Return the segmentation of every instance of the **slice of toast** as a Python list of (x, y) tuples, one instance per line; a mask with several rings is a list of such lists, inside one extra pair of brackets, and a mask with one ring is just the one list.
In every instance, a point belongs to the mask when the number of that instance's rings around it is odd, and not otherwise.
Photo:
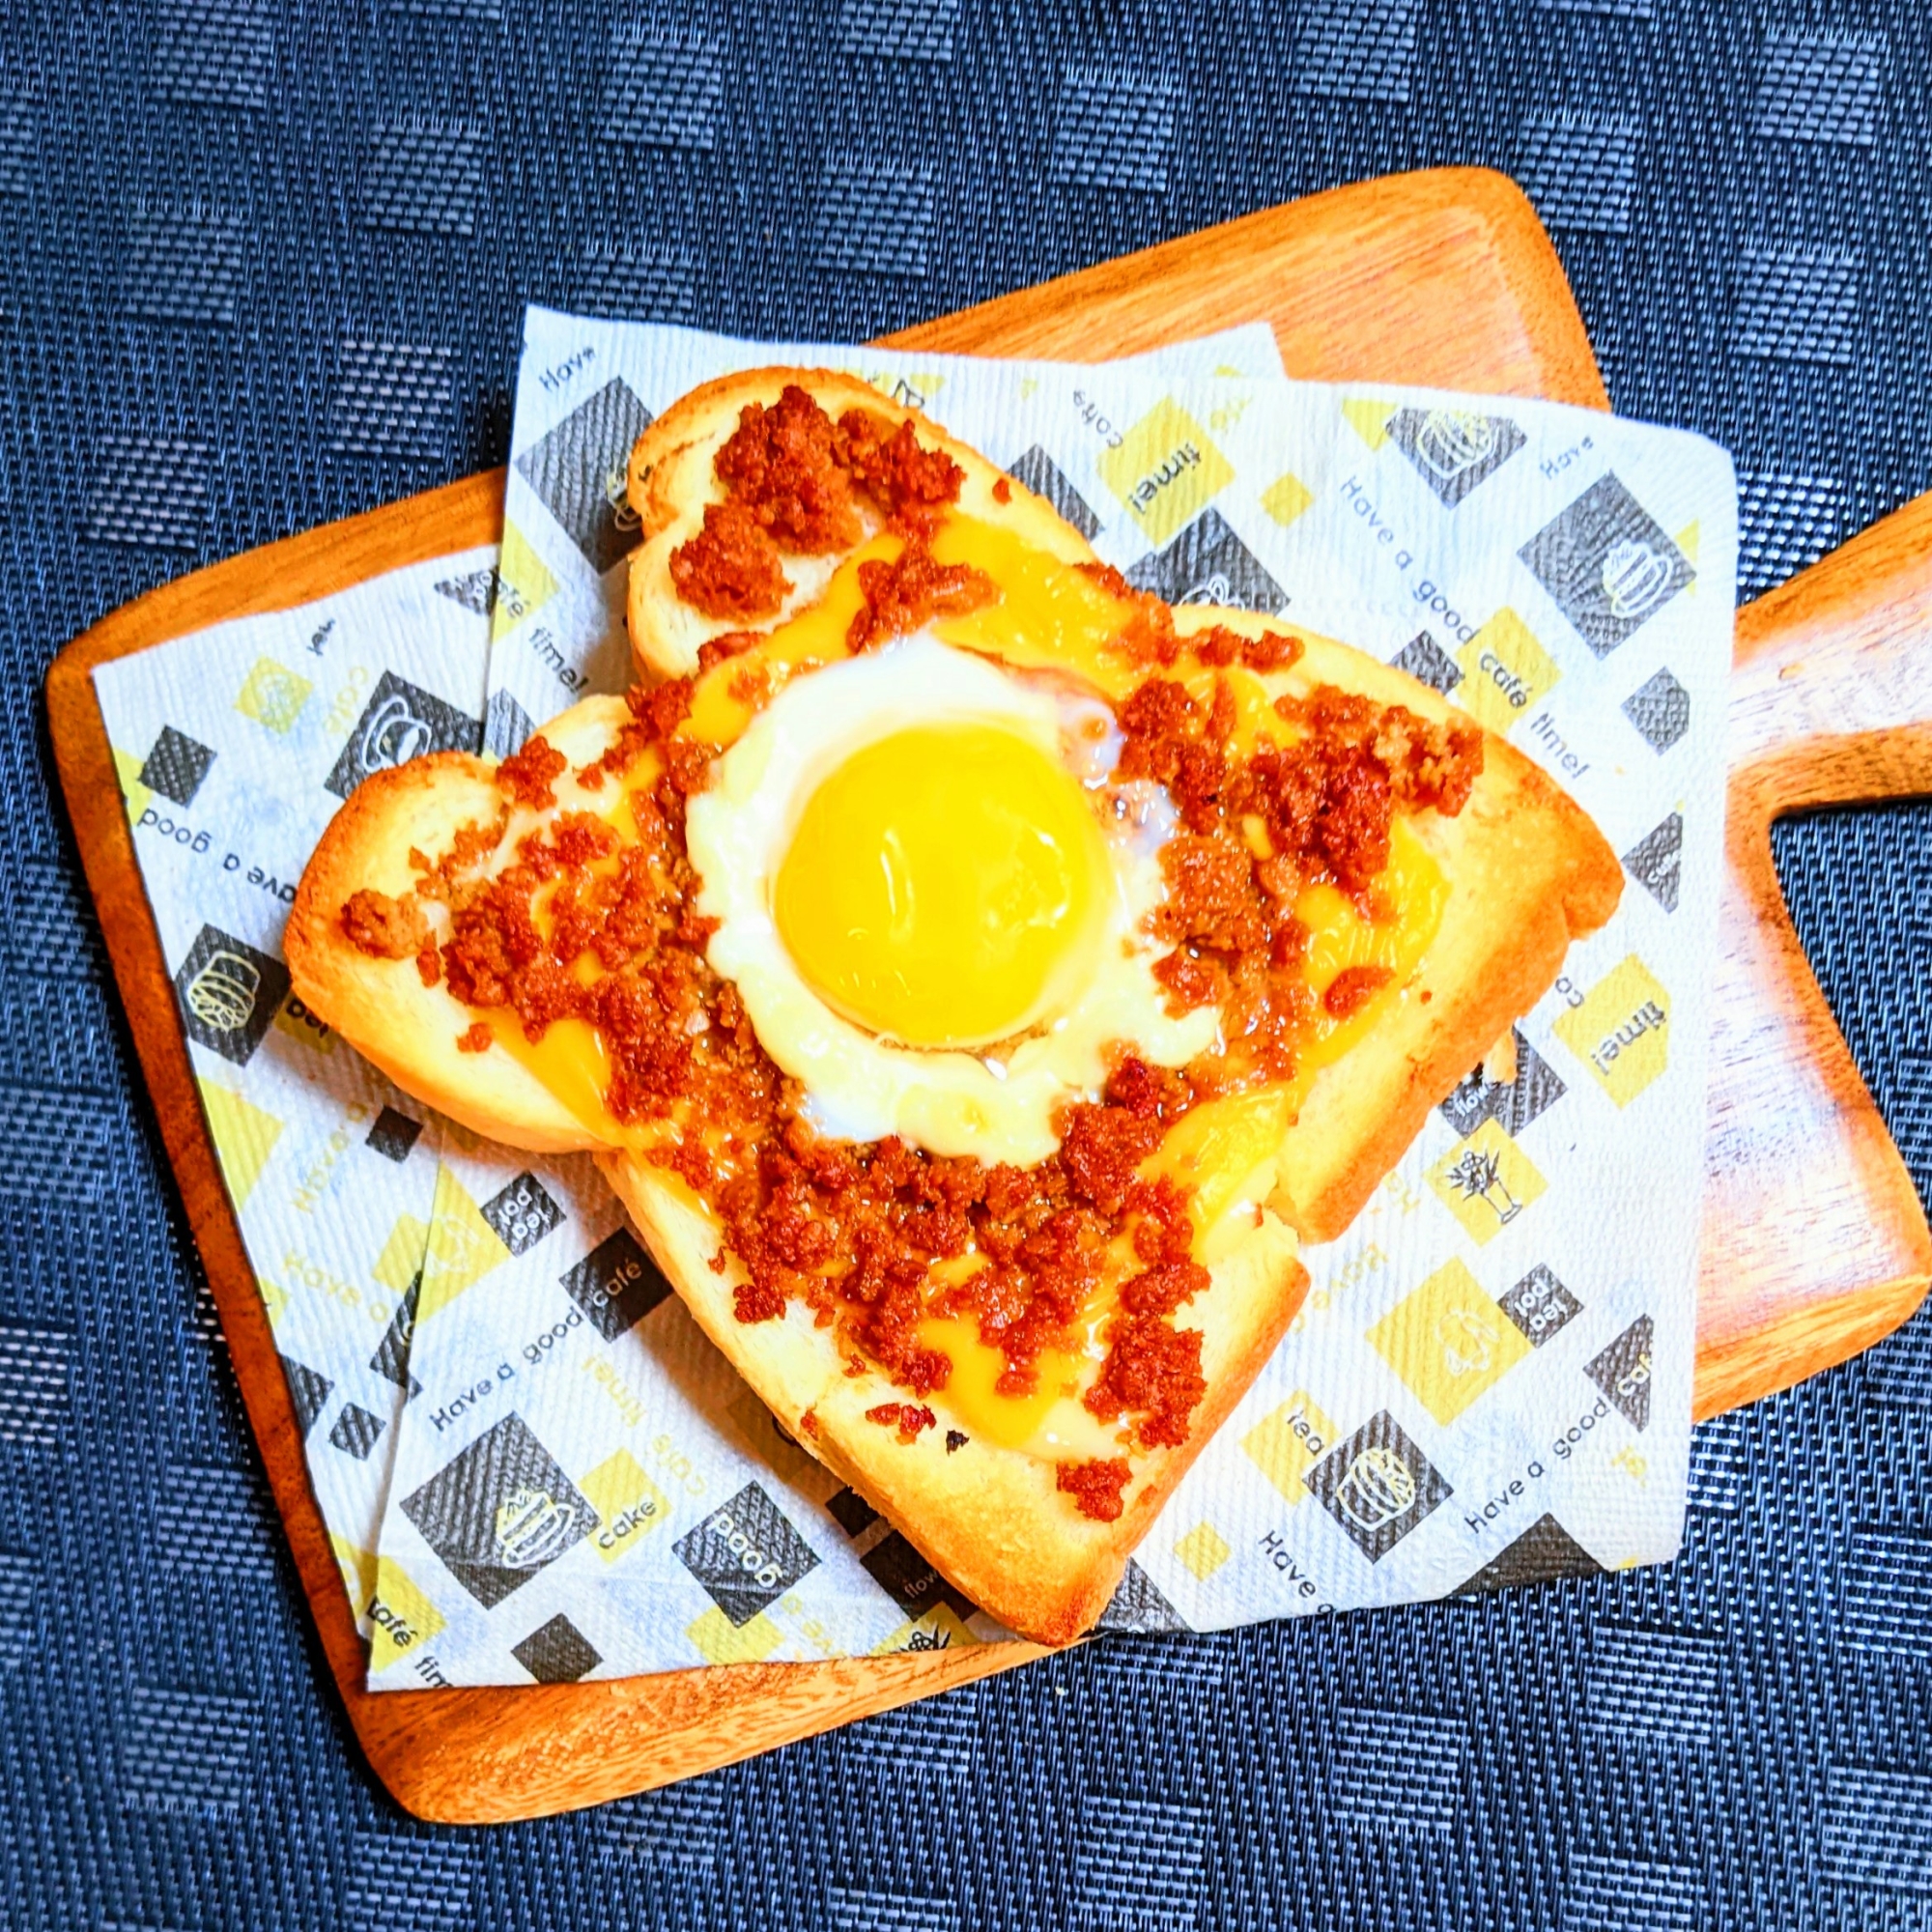
[[(635, 444), (629, 466), (629, 496), (646, 539), (633, 555), (628, 585), (628, 625), (639, 674), (645, 682), (696, 672), (703, 642), (753, 622), (772, 626), (817, 602), (844, 553), (784, 553), (781, 564), (792, 586), (776, 609), (758, 616), (708, 615), (678, 595), (670, 559), (701, 530), (706, 507), (722, 503), (728, 494), (713, 470), (714, 458), (736, 429), (747, 404), (774, 407), (789, 385), (804, 387), (831, 417), (856, 409), (892, 425), (916, 425), (922, 443), (942, 448), (964, 471), (957, 507), (974, 516), (996, 519), (1036, 548), (1069, 564), (1093, 563), (1095, 556), (1086, 540), (1044, 500), (1001, 471), (973, 447), (946, 435), (921, 413), (889, 402), (867, 384), (840, 372), (779, 369), (724, 376), (690, 391), (654, 419)], [(862, 498), (855, 506), (861, 535), (875, 532), (883, 519)]]
[[(1463, 816), (1422, 820), (1418, 833), (1453, 877), (1471, 888), (1432, 946), (1433, 1001), (1406, 1003), (1311, 1087), (1284, 1145), (1276, 1206), (1307, 1242), (1331, 1240), (1346, 1229), (1441, 1098), (1553, 981), (1570, 941), (1604, 924), (1621, 897), (1622, 867), (1585, 814), (1531, 761), (1495, 735), (1485, 733), (1485, 771)], [(772, 369), (725, 376), (690, 392), (658, 416), (633, 446), (629, 489), (644, 538), (631, 564), (629, 618), (635, 668), (642, 682), (694, 674), (706, 642), (737, 629), (736, 620), (708, 617), (675, 595), (668, 559), (701, 526), (704, 508), (728, 494), (712, 466), (749, 406), (771, 408), (794, 383), (813, 395), (829, 414), (860, 408), (895, 424), (909, 423), (961, 467), (960, 510), (1009, 526), (1027, 543), (1073, 566), (1097, 564), (1092, 546), (1044, 500), (916, 412), (890, 403), (859, 380), (835, 372)], [(1272, 695), (1339, 685), (1442, 724), (1463, 716), (1434, 690), (1349, 646), (1291, 626), (1306, 647), (1298, 666), (1264, 680)], [(1221, 628), (1259, 638), (1286, 627), (1252, 611), (1185, 605), (1172, 614), (1182, 637)], [(782, 624), (823, 593), (838, 556), (785, 557), (800, 586), (768, 624)]]
[[(441, 984), (426, 985), (411, 957), (376, 957), (350, 943), (340, 923), (343, 906), (360, 890), (400, 898), (412, 893), (422, 875), (409, 856), (443, 854), (466, 827), (494, 823), (506, 804), (493, 778), (497, 763), (469, 753), (445, 751), (370, 776), (335, 814), (306, 867), (285, 931), (285, 954), (305, 1004), (399, 1086), (486, 1138), (535, 1152), (583, 1151), (609, 1144), (524, 1064), (505, 1052), (463, 1052), (456, 1044), (477, 1018)], [(546, 736), (579, 767), (597, 759), (629, 717), (622, 697), (593, 696), (546, 726)], [(559, 787), (559, 809), (595, 810), (610, 803), (566, 779)], [(514, 811), (506, 824), (506, 844), (536, 822), (537, 813)]]
[[(1462, 810), (1406, 818), (1413, 845), (1443, 882), (1427, 944), (1298, 1076), (1184, 1112), (1142, 1169), (1188, 1186), (1203, 1285), (1172, 1318), (1199, 1345), (1202, 1390), (1183, 1440), (1138, 1443), (1112, 1519), (1077, 1507), (1066, 1470), (1099, 1465), (1107, 1443), (1063, 1446), (1096, 1428), (1074, 1399), (1054, 1403), (1033, 1435), (1006, 1430), (1009, 1398), (967, 1389), (972, 1344), (962, 1345), (946, 1385), (910, 1390), (798, 1297), (747, 1318), (747, 1273), (712, 1203), (653, 1153), (651, 1132), (621, 1122), (497, 1028), (496, 1049), (474, 1052), (477, 1012), (421, 973), (405, 944), (372, 951), (350, 940), (344, 908), (358, 890), (398, 902), (466, 825), (501, 825), (483, 869), (511, 864), (519, 838), (566, 811), (609, 814), (610, 789), (578, 778), (628, 726), (622, 701), (591, 698), (544, 728), (568, 762), (550, 807), (507, 806), (486, 761), (448, 753), (369, 780), (330, 826), (306, 873), (289, 924), (288, 954), (298, 996), (399, 1082), (483, 1134), (537, 1151), (590, 1147), (696, 1320), (803, 1445), (867, 1496), (966, 1596), (1024, 1636), (1065, 1642), (1092, 1624), (1163, 1501), (1279, 1342), (1306, 1289), (1294, 1239), (1339, 1234), (1438, 1100), (1552, 981), (1570, 939), (1598, 926), (1617, 902), (1622, 870), (1586, 817), (1527, 760), (1492, 736)], [(884, 424), (916, 423), (919, 442), (957, 464), (956, 527), (981, 524), (1020, 548), (984, 554), (1130, 617), (1135, 606), (1108, 584), (1077, 532), (971, 450), (845, 377), (771, 370), (706, 385), (660, 416), (637, 446), (631, 481), (647, 538), (633, 565), (633, 641), (646, 681), (692, 676), (727, 633), (733, 657), (696, 678), (689, 722), (722, 738), (755, 708), (744, 666), (800, 675), (842, 653), (852, 552), (895, 541), (875, 504), (856, 503), (838, 545), (814, 554), (780, 548), (781, 593), (767, 554), (757, 625), (811, 646), (784, 651), (746, 633), (748, 612), (700, 611), (681, 594), (674, 559), (703, 531), (705, 503), (720, 501), (713, 463), (749, 404), (774, 407), (788, 384), (802, 384), (831, 414), (861, 409)], [(1251, 710), (1306, 699), (1324, 686), (1398, 706), (1433, 726), (1470, 728), (1435, 693), (1342, 645), (1303, 636), (1297, 661), (1237, 673)], [(1179, 637), (1267, 644), (1283, 627), (1244, 612), (1174, 612)], [(1118, 698), (1148, 670), (1091, 659), (1065, 665)], [(1052, 667), (1023, 637), (984, 632), (949, 640)], [(434, 937), (447, 931), (447, 908), (432, 903), (419, 914)]]

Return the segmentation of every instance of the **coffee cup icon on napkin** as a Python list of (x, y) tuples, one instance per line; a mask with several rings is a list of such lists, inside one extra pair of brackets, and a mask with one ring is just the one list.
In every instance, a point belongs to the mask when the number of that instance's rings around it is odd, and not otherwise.
[(187, 986), (184, 996), (191, 1012), (211, 1028), (223, 1033), (241, 1032), (251, 1019), (261, 984), (261, 974), (252, 962), (226, 949), (214, 952)]
[(404, 764), (432, 749), (433, 727), (416, 715), (402, 693), (391, 693), (368, 712), (357, 739), (357, 758), (363, 772), (371, 773)]
[(1492, 418), (1471, 412), (1439, 409), (1429, 412), (1416, 438), (1415, 457), (1437, 476), (1447, 481), (1483, 463), (1493, 452), (1497, 440), (1497, 425)]
[(1601, 570), (1602, 584), (1610, 611), (1621, 620), (1632, 621), (1647, 615), (1668, 593), (1673, 583), (1673, 562), (1637, 538), (1626, 537), (1615, 543), (1605, 555)]
[(501, 1561), (514, 1570), (537, 1569), (551, 1561), (575, 1540), (579, 1532), (576, 1515), (541, 1487), (524, 1485), (515, 1490), (497, 1509), (494, 1526), (495, 1539)]
[(1397, 1520), (1415, 1504), (1417, 1493), (1416, 1480), (1405, 1458), (1393, 1446), (1374, 1445), (1363, 1449), (1354, 1459), (1333, 1496), (1334, 1504), (1364, 1531), (1375, 1531)]

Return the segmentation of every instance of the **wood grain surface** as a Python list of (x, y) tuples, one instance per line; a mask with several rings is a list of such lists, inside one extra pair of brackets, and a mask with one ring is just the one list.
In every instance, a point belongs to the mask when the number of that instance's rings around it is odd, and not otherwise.
[(881, 339), (890, 345), (952, 353), (1088, 359), (1129, 355), (1260, 318), (1271, 323), (1289, 375), (1329, 382), (1391, 382), (1532, 396), (1607, 410), (1608, 397), (1556, 252), (1519, 186), (1492, 170), (1458, 168), (1426, 171), (1341, 188), (1248, 215)]
[(1801, 808), (1932, 792), (1932, 494), (1908, 505), (1739, 614), (1731, 696), (1725, 871), (1716, 990), (1699, 1308), (1697, 1414), (1709, 1415), (1790, 1384), (1862, 1349), (1905, 1321), (1925, 1296), (1932, 1242), (1912, 1179), (1861, 1080), (1805, 960), (1773, 868), (1771, 819)]
[[(206, 1129), (91, 684), (94, 666), (225, 619), (308, 601), (383, 571), (497, 539), (503, 472), (495, 471), (211, 566), (119, 610), (61, 653), (47, 679), (50, 728), (74, 831), (166, 1150), (180, 1183), (269, 1476), (345, 1711), (373, 1770), (401, 1804), (423, 1818), (473, 1824), (548, 1814), (658, 1785), (1029, 1660), (1032, 1646), (1000, 1646), (917, 1657), (706, 1668), (606, 1684), (372, 1694), (363, 1686), (364, 1655), (305, 1471), (300, 1434)], [(1739, 704), (1760, 753), (1733, 779), (1733, 816), (1756, 811), (1753, 837), (1734, 842), (1726, 934), (1745, 935), (1735, 1013), (1750, 1012), (1748, 1069), (1726, 1066), (1714, 1094), (1748, 1122), (1770, 1108), (1807, 1122), (1808, 1191), (1800, 1198), (1764, 1134), (1721, 1137), (1730, 1166), (1713, 1180), (1713, 1229), (1752, 1258), (1740, 1268), (1710, 1236), (1700, 1309), (1699, 1414), (1749, 1399), (1859, 1349), (1911, 1312), (1932, 1268), (1923, 1217), (1791, 934), (1768, 858), (1769, 815), (1820, 797), (1872, 797), (1924, 783), (1932, 743), (1913, 726), (1909, 652), (1925, 652), (1932, 581), (1920, 556), (1910, 596), (1887, 588), (1932, 525), (1932, 511), (1894, 544), (1880, 531), (1850, 549), (1856, 590), (1832, 559), (1745, 615)], [(1519, 189), (1484, 170), (1439, 170), (1338, 189), (982, 305), (889, 339), (934, 350), (1094, 358), (1254, 319), (1273, 325), (1291, 373), (1323, 380), (1401, 380), (1605, 406), (1603, 385), (1555, 254)], [(1889, 668), (1890, 698), (1848, 735), (1823, 729), (1825, 681), (1870, 657)], [(1816, 1211), (1845, 1244), (1843, 1265), (1813, 1266), (1808, 1236), (1786, 1216)], [(1810, 640), (1794, 657), (1778, 656), (1783, 625)]]

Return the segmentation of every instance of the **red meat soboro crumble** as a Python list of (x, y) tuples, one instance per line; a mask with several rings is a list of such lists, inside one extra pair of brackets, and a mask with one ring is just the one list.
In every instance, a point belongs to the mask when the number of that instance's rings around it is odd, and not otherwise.
[[(1290, 910), (1306, 884), (1330, 880), (1374, 918), (1397, 812), (1460, 812), (1482, 767), (1482, 733), (1325, 687), (1273, 702), (1289, 737), (1234, 753), (1235, 698), (1226, 672), (1282, 670), (1302, 654), (1297, 639), (1215, 628), (1182, 639), (1168, 609), (1102, 565), (1088, 568), (1129, 611), (1114, 647), (1146, 673), (1115, 710), (1123, 741), (1116, 781), (1151, 780), (1167, 788), (1182, 826), (1159, 854), (1168, 892), (1153, 931), (1170, 949), (1155, 968), (1173, 1011), (1218, 1005), (1227, 1050), (1174, 1072), (1122, 1052), (1099, 1097), (1064, 1107), (1057, 1153), (1031, 1169), (933, 1155), (895, 1139), (861, 1144), (821, 1140), (804, 1118), (804, 1093), (762, 1049), (734, 987), (712, 971), (683, 831), (685, 801), (705, 785), (715, 749), (685, 735), (695, 680), (680, 677), (628, 694), (628, 719), (603, 756), (574, 775), (588, 789), (619, 788), (639, 836), (630, 842), (603, 816), (554, 809), (566, 759), (539, 733), (496, 769), (504, 806), (495, 823), (466, 826), (437, 860), (412, 851), (417, 885), (402, 897), (358, 891), (340, 909), (344, 936), (371, 957), (407, 958), (471, 1010), (514, 1021), (532, 1041), (565, 1017), (594, 1026), (611, 1062), (607, 1107), (620, 1124), (652, 1128), (643, 1154), (703, 1199), (722, 1230), (714, 1269), (739, 1264), (733, 1309), (746, 1323), (776, 1320), (795, 1300), (835, 1330), (849, 1368), (874, 1364), (913, 1399), (874, 1406), (867, 1417), (909, 1444), (938, 1420), (922, 1398), (945, 1388), (953, 1363), (919, 1337), (928, 1316), (968, 1319), (1004, 1358), (999, 1392), (1024, 1396), (1097, 1294), (1114, 1293), (1104, 1359), (1084, 1406), (1123, 1434), (1121, 1456), (1059, 1465), (1056, 1484), (1087, 1517), (1121, 1518), (1135, 1453), (1182, 1445), (1205, 1392), (1200, 1333), (1173, 1320), (1211, 1279), (1194, 1257), (1189, 1190), (1138, 1171), (1188, 1109), (1204, 1099), (1293, 1075), (1297, 1041), (1318, 1009), (1304, 974), (1310, 936)], [(897, 557), (860, 565), (861, 608), (846, 643), (855, 652), (1000, 595), (977, 568), (936, 563), (927, 548), (965, 481), (961, 467), (900, 424), (853, 409), (834, 421), (803, 388), (788, 386), (774, 407), (748, 406), (712, 466), (724, 494), (669, 561), (676, 593), (699, 611), (736, 623), (777, 616), (790, 588), (782, 557), (850, 551), (874, 524), (904, 540)], [(1350, 967), (1319, 1002), (1336, 1019), (1359, 1009), (1388, 979), (1386, 968)], [(700, 678), (757, 645), (763, 633), (741, 629), (713, 638), (700, 652)], [(555, 814), (505, 851), (512, 806)], [(738, 671), (730, 695), (756, 708), (769, 691), (761, 672)], [(458, 1041), (465, 1051), (487, 1051), (495, 1034), (481, 1018)], [(427, 905), (447, 909), (448, 938), (435, 939)]]

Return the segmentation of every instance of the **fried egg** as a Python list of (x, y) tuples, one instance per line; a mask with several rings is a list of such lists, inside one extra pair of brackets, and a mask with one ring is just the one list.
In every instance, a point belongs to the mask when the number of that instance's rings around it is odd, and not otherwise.
[(1121, 741), (1110, 710), (1068, 681), (1016, 671), (920, 634), (791, 681), (712, 768), (710, 784), (687, 806), (687, 849), (703, 884), (696, 910), (719, 923), (707, 948), (711, 966), (735, 984), (764, 1050), (805, 1088), (807, 1117), (822, 1134), (867, 1142), (895, 1135), (933, 1153), (1033, 1166), (1057, 1151), (1056, 1116), (1065, 1102), (1096, 1094), (1117, 1048), (1177, 1066), (1218, 1045), (1219, 1016), (1211, 1008), (1173, 1017), (1151, 968), (1163, 952), (1147, 928), (1166, 891), (1156, 853), (1175, 828), (1172, 806), (1157, 786), (1109, 784)]

